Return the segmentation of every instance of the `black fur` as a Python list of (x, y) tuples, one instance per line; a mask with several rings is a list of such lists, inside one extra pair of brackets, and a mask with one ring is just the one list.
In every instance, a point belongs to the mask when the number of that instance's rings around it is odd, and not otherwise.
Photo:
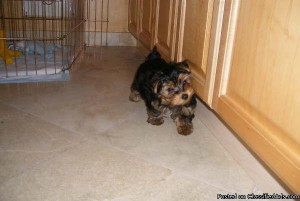
[[(162, 59), (160, 54), (157, 51), (155, 46), (152, 51), (147, 57), (146, 61), (140, 65), (139, 69), (136, 73), (134, 80), (132, 84), (131, 89), (139, 92), (142, 98), (145, 102), (147, 109), (155, 111), (155, 110), (151, 104), (153, 101), (157, 101), (160, 105), (160, 100), (157, 93), (154, 92), (154, 84), (158, 81), (160, 85), (161, 84), (165, 81), (172, 79), (171, 75), (173, 74), (172, 68), (166, 61)], [(158, 93), (160, 90), (158, 86), (158, 88)]]

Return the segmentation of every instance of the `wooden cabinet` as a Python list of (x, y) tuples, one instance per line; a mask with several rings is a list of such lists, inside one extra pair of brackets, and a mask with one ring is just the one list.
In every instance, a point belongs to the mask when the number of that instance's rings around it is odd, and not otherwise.
[(145, 0), (134, 1), (130, 0), (130, 10), (137, 7), (142, 13), (142, 17), (136, 17), (138, 12), (129, 11), (129, 29), (149, 50), (155, 45), (166, 60), (171, 61), (180, 61), (187, 59), (192, 71), (193, 85), (197, 95), (219, 115), (236, 133), (239, 137), (293, 192), (300, 193), (300, 126), (298, 122), (300, 118), (300, 56), (299, 42), (300, 38), (300, 1), (287, 0), (283, 1), (269, 0)]
[(214, 0), (199, 0), (195, 1), (179, 0), (140, 0), (138, 1), (130, 1), (129, 12), (129, 31), (149, 50), (155, 45), (163, 57), (168, 61), (177, 61), (188, 60), (190, 66), (193, 74), (193, 85), (198, 96), (210, 106), (212, 101), (214, 74), (216, 68), (215, 55), (218, 48), (219, 36), (218, 28), (221, 19), (218, 17), (223, 15), (219, 10), (222, 1)]
[(146, 48), (151, 49), (153, 45), (153, 30), (154, 22), (153, 18), (154, 10), (154, 0), (141, 0), (140, 15), (140, 28), (139, 39), (143, 44)]
[(178, 9), (179, 11), (178, 4), (179, 0), (156, 0), (155, 9), (155, 15), (154, 22), (155, 20), (154, 33), (154, 45), (156, 45), (158, 50), (165, 59), (169, 61), (174, 61), (175, 59), (175, 48), (176, 32), (176, 28), (178, 17)]
[(129, 15), (128, 26), (129, 32), (133, 34), (137, 39), (139, 41), (149, 50), (153, 48), (153, 46), (157, 46), (158, 51), (161, 53), (162, 57), (168, 61), (172, 61), (176, 60), (175, 55), (177, 46), (176, 37), (178, 37), (177, 31), (178, 31), (177, 26), (180, 18), (178, 14), (180, 9), (179, 4), (182, 0), (129, 0)]
[(137, 39), (139, 33), (139, 29), (138, 25), (139, 15), (140, 10), (139, 9), (140, 1), (138, 0), (129, 0), (129, 4), (128, 19), (128, 29), (132, 35), (133, 34)]
[(192, 71), (193, 83), (194, 88), (198, 96), (209, 105), (211, 105), (213, 89), (214, 74), (212, 72), (213, 68), (211, 60), (215, 50), (216, 49), (214, 44), (215, 38), (219, 36), (215, 33), (219, 12), (213, 12), (215, 5), (215, 9), (219, 7), (219, 3), (214, 4), (214, 0), (198, 0), (196, 1), (182, 0), (180, 6), (181, 10), (180, 12), (182, 16), (179, 25), (178, 34), (179, 34), (177, 47), (178, 46), (177, 56), (176, 60), (181, 61), (186, 59), (187, 60)]
[(128, 27), (129, 32), (133, 34), (133, 36), (145, 46), (149, 50), (153, 48), (154, 44), (153, 40), (154, 40), (153, 34), (154, 30), (154, 22), (155, 2), (154, 0), (130, 0), (129, 2)]
[(221, 117), (238, 135), (292, 191), (300, 194), (300, 127), (299, 123), (300, 115), (300, 50), (299, 46), (300, 36), (299, 24), (300, 20), (300, 1), (287, 0), (283, 1), (267, 0), (241, 0), (239, 1), (226, 1), (221, 42), (213, 103), (213, 108)]

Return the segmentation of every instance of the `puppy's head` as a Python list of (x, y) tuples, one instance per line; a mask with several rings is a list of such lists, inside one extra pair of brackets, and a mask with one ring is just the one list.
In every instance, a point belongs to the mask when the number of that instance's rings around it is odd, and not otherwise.
[(171, 104), (174, 94), (176, 87), (176, 83), (173, 81), (168, 77), (165, 77), (160, 79), (155, 82), (153, 87), (153, 91), (157, 96), (160, 100), (162, 105), (167, 105), (167, 106)]
[(174, 66), (173, 71), (171, 76), (173, 81), (174, 79), (175, 81), (175, 86), (173, 95), (171, 100), (170, 103), (171, 106), (181, 106), (189, 103), (191, 99), (194, 94), (194, 91), (191, 84), (191, 72), (187, 62), (183, 61), (178, 63), (172, 64), (170, 64)]

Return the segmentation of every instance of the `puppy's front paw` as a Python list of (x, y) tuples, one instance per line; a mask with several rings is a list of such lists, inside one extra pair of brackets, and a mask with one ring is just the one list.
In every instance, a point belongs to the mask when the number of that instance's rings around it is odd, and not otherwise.
[(156, 118), (154, 117), (148, 117), (148, 118), (147, 122), (153, 125), (159, 126), (160, 125), (164, 123), (164, 121), (163, 117)]
[(141, 100), (141, 96), (140, 96), (139, 92), (135, 91), (132, 91), (129, 97), (129, 100), (133, 102), (137, 102)]
[(193, 125), (189, 123), (185, 123), (187, 124), (183, 124), (177, 125), (177, 130), (178, 134), (184, 135), (187, 136), (185, 135), (190, 135), (193, 131)]

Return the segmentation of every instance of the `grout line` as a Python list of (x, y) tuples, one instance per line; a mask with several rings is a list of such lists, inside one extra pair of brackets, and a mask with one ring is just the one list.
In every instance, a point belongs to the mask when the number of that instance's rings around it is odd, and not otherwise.
[[(46, 122), (54, 125), (60, 128), (73, 133), (80, 135), (82, 138), (79, 142), (68, 148), (63, 150), (60, 152), (56, 153), (44, 160), (37, 161), (36, 163), (30, 166), (20, 173), (12, 177), (7, 181), (5, 183), (24, 174), (29, 170), (32, 168), (44, 163), (57, 157), (62, 153), (63, 153), (72, 149), (74, 149), (82, 144), (90, 142), (94, 143), (94, 140), (89, 138), (84, 134), (80, 132), (76, 131), (74, 131), (71, 129), (62, 127), (56, 123), (48, 120), (35, 114), (25, 111), (24, 110), (17, 107), (4, 102), (0, 100), (0, 102), (13, 108), (19, 111), (23, 112), (32, 116), (36, 118), (38, 118)], [(185, 177), (201, 183), (207, 185), (223, 190), (227, 192), (234, 193), (233, 191), (217, 185), (204, 181), (199, 178), (195, 178), (189, 175), (167, 166), (159, 164), (158, 163), (147, 158), (144, 158), (136, 154), (132, 153), (129, 152), (116, 146), (114, 146), (106, 142), (101, 141), (97, 141), (97, 143), (100, 143), (114, 150), (116, 150), (139, 160), (144, 161), (150, 164), (170, 170), (171, 170), (172, 174), (174, 173), (180, 176), (184, 176)], [(114, 129), (114, 127), (117, 127), (124, 123), (127, 119), (125, 119), (100, 132), (99, 134), (107, 132)], [(139, 112), (138, 110), (131, 114), (135, 114)]]
[[(75, 149), (79, 146), (86, 143), (92, 142), (96, 143), (100, 143), (112, 149), (128, 155), (133, 157), (139, 160), (145, 161), (150, 164), (170, 170), (171, 170), (172, 174), (174, 173), (199, 182), (200, 183), (205, 184), (211, 186), (215, 188), (221, 189), (227, 192), (231, 192), (232, 191), (219, 186), (202, 180), (199, 178), (192, 177), (192, 176), (182, 172), (169, 167), (166, 165), (162, 165), (148, 158), (144, 158), (136, 154), (128, 152), (127, 150), (122, 149), (107, 142), (100, 140), (96, 142), (87, 135), (81, 132), (68, 128), (62, 127), (64, 126), (59, 124), (46, 118), (30, 112), (20, 108), (15, 105), (11, 105), (0, 98), (0, 102), (13, 108), (17, 110), (25, 113), (49, 123), (69, 132), (79, 135), (80, 139), (78, 143), (75, 143), (75, 145), (62, 150), (61, 152), (53, 154), (53, 155), (46, 159), (37, 161), (34, 165), (27, 168), (22, 172), (19, 176), (26, 173), (30, 168), (35, 167), (47, 161), (52, 160), (59, 156), (60, 154), (65, 152), (69, 150)], [(207, 129), (212, 137), (216, 139), (216, 141), (229, 153), (226, 155), (230, 155), (237, 164), (241, 167), (235, 159), (214, 134), (207, 124), (207, 122), (203, 121), (203, 118), (200, 112), (198, 112), (197, 119), (202, 122), (202, 123)], [(115, 124), (98, 133), (99, 135), (103, 133), (108, 132), (117, 127), (123, 124), (128, 118), (125, 118)], [(143, 59), (135, 59), (137, 60), (131, 59), (126, 59), (128, 62), (133, 60), (138, 62)], [(135, 114), (140, 111), (136, 111), (130, 114)], [(200, 104), (198, 99), (198, 108), (200, 107), (199, 104)], [(139, 51), (138, 54), (142, 55)], [(122, 58), (119, 60), (123, 61)]]
[(65, 128), (58, 124), (45, 118), (35, 114), (28, 111), (26, 111), (14, 105), (8, 103), (1, 100), (0, 99), (0, 103), (1, 103), (17, 110), (22, 112), (26, 114), (28, 114), (36, 118), (43, 120), (45, 122), (55, 125), (55, 126), (63, 129), (70, 132), (77, 134), (81, 136), (83, 134), (81, 133), (71, 129)]
[[(4, 105), (7, 105), (15, 109), (40, 119), (48, 123), (50, 123), (60, 128), (73, 133), (80, 135), (82, 138), (79, 142), (72, 146), (60, 152), (56, 153), (51, 157), (47, 158), (46, 160), (42, 160), (31, 166), (30, 166), (25, 170), (21, 173), (12, 178), (14, 178), (23, 174), (27, 172), (28, 169), (38, 166), (38, 165), (53, 159), (59, 156), (59, 154), (63, 153), (64, 152), (75, 148), (82, 144), (89, 142), (93, 142), (93, 139), (88, 138), (85, 134), (68, 128), (63, 127), (60, 125), (54, 122), (27, 111), (25, 111), (17, 106), (11, 105), (0, 100)], [(106, 145), (106, 146), (131, 156), (137, 159), (145, 161), (156, 166), (157, 166), (168, 169), (177, 174), (185, 177), (199, 182), (203, 184), (209, 185), (215, 188), (217, 188), (223, 190), (227, 192), (236, 193), (231, 190), (225, 188), (221, 186), (216, 185), (209, 182), (206, 182), (202, 180), (197, 178), (197, 179), (187, 174), (181, 172), (170, 167), (164, 165), (158, 164), (158, 163), (146, 158), (143, 158), (133, 153), (131, 153), (116, 146), (114, 146), (106, 142), (101, 141), (97, 141), (100, 143)], [(117, 124), (113, 125), (106, 129), (100, 132), (99, 134), (107, 132), (114, 129), (114, 127), (117, 127), (124, 123), (127, 119), (123, 119), (123, 120), (118, 122)], [(202, 123), (205, 127), (207, 127), (205, 123), (199, 118), (198, 118)], [(131, 114), (135, 114), (139, 112), (138, 110)], [(209, 128), (206, 129), (211, 132)], [(215, 137), (211, 134), (214, 139)]]
[(198, 112), (205, 115), (198, 117), (205, 126), (211, 133), (214, 138), (215, 138), (228, 154), (244, 171), (253, 182), (258, 187), (265, 192), (270, 192), (274, 193), (274, 191), (283, 193), (288, 195), (288, 193), (274, 178), (263, 166), (231, 131), (226, 126), (219, 118), (203, 104), (197, 108)]
[(25, 168), (25, 169), (9, 178), (8, 180), (3, 182), (4, 183), (0, 183), (0, 186), (2, 186), (21, 176), (25, 174), (34, 168), (45, 163), (47, 163), (46, 162), (58, 157), (61, 154), (76, 147), (85, 142), (86, 141), (82, 141), (77, 143), (76, 143), (70, 146), (68, 146), (64, 149), (62, 149), (62, 150), (52, 154), (50, 152), (50, 155), (45, 157), (44, 159), (39, 160)]
[[(11, 107), (11, 108), (23, 113), (28, 114), (35, 118), (37, 118), (45, 122), (53, 125), (59, 128), (68, 132), (78, 134), (80, 137), (79, 141), (71, 145), (67, 146), (62, 149), (57, 151), (58, 152), (53, 151), (49, 152), (38, 152), (39, 153), (49, 153), (50, 156), (45, 156), (45, 159), (41, 159), (30, 165), (20, 172), (15, 175), (11, 177), (6, 181), (2, 183), (0, 183), (0, 186), (2, 186), (14, 179), (20, 177), (20, 176), (25, 174), (33, 168), (45, 163), (58, 157), (63, 153), (70, 150), (74, 149), (79, 146), (83, 144), (91, 141), (84, 133), (78, 132), (71, 129), (66, 128), (62, 127), (56, 123), (48, 120), (35, 114), (25, 111), (22, 109), (10, 104), (6, 103), (0, 99), (0, 103), (7, 106)], [(107, 131), (108, 130), (112, 129), (112, 127), (110, 127), (100, 132), (102, 133)], [(116, 125), (118, 125), (122, 124), (125, 120), (123, 120)], [(36, 153), (38, 153), (36, 151), (32, 151)], [(21, 150), (16, 150), (19, 151), (23, 151)]]
[[(203, 184), (208, 185), (214, 188), (215, 188), (231, 193), (237, 193), (233, 191), (225, 188), (224, 187), (213, 184), (212, 183), (201, 180), (201, 178), (196, 178), (172, 168), (165, 165), (160, 164), (147, 158), (143, 158), (143, 157), (133, 153), (127, 151), (116, 146), (114, 146), (106, 142), (100, 141), (98, 143), (104, 144), (103, 145), (118, 151), (122, 153), (126, 154), (135, 158), (142, 161), (146, 162), (155, 166), (163, 168), (171, 171), (172, 175), (176, 174), (200, 183)], [(90, 141), (93, 142), (95, 141)]]

